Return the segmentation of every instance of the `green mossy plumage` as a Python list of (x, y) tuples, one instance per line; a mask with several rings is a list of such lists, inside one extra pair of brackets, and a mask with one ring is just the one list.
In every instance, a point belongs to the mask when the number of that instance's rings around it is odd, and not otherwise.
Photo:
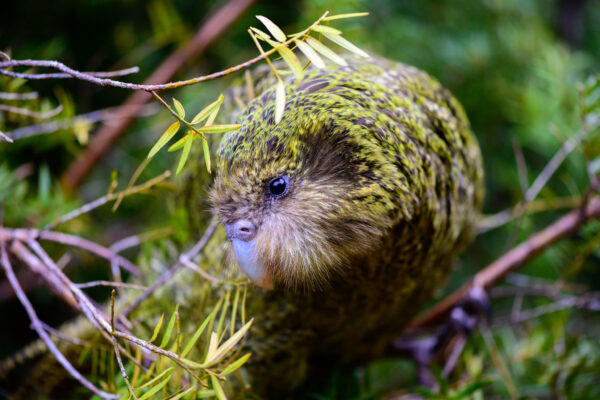
[[(256, 390), (261, 394), (288, 390), (303, 379), (307, 368), (324, 360), (358, 361), (380, 354), (393, 336), (398, 335), (409, 318), (445, 282), (454, 259), (474, 236), (474, 228), (483, 198), (483, 175), (479, 149), (461, 105), (436, 81), (416, 68), (378, 58), (362, 59), (350, 58), (348, 66), (311, 69), (302, 81), (291, 78), (286, 83), (286, 104), (282, 122), (274, 123), (275, 89), (267, 90), (249, 104), (238, 119), (243, 128), (224, 137), (220, 147), (216, 181), (211, 195), (214, 207), (224, 224), (243, 218), (257, 225), (256, 256), (274, 277), (275, 291), (254, 290), (249, 306), (255, 323), (248, 346), (255, 353), (249, 366)], [(267, 190), (270, 179), (286, 174), (290, 180), (290, 191), (282, 198), (272, 198)]]

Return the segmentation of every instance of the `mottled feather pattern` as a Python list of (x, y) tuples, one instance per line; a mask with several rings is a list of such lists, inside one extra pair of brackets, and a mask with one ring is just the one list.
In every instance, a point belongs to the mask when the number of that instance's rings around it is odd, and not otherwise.
[[(249, 103), (238, 119), (243, 128), (225, 135), (218, 152), (217, 177), (211, 195), (215, 211), (226, 224), (245, 217), (258, 226), (258, 255), (276, 279), (275, 292), (256, 291), (249, 308), (257, 320), (249, 346), (256, 354), (249, 366), (258, 392), (289, 388), (304, 375), (304, 368), (313, 359), (332, 358), (346, 361), (359, 360), (377, 355), (415, 312), (446, 280), (455, 257), (471, 241), (483, 197), (483, 174), (479, 149), (461, 105), (435, 80), (416, 68), (380, 58), (361, 59), (349, 57), (349, 66), (310, 70), (300, 82), (291, 76), (286, 83), (286, 106), (282, 121), (274, 123), (275, 89), (271, 88)], [(291, 191), (285, 198), (273, 199), (268, 195), (268, 181), (283, 174), (290, 176)], [(286, 370), (282, 377), (272, 371)]]

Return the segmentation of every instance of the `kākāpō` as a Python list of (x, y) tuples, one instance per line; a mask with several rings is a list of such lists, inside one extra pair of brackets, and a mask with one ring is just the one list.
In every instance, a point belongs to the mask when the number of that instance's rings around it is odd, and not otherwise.
[(239, 268), (258, 285), (249, 300), (249, 312), (256, 320), (247, 346), (254, 354), (248, 366), (255, 390), (262, 394), (286, 391), (303, 381), (312, 364), (330, 360), (349, 362), (362, 360), (378, 355), (425, 301), (445, 282), (453, 262), (473, 237), (483, 197), (483, 172), (479, 148), (460, 103), (434, 79), (414, 67), (375, 57), (365, 59), (349, 57), (348, 66), (331, 66), (323, 70), (311, 69), (301, 81), (291, 76), (286, 83), (286, 103), (282, 121), (275, 123), (275, 89), (266, 90), (247, 105), (239, 117), (241, 129), (224, 135), (219, 148), (216, 179), (210, 195), (214, 209), (224, 226)]
[[(462, 107), (453, 96), (434, 79), (414, 67), (376, 57), (356, 58), (349, 56), (347, 66), (309, 67), (302, 81), (290, 76), (286, 82), (286, 103), (282, 121), (275, 123), (275, 88), (268, 88), (235, 113), (242, 129), (224, 135), (217, 153), (216, 177), (210, 193), (213, 209), (223, 224), (214, 234), (197, 264), (214, 275), (219, 274), (219, 262), (228, 251), (251, 280), (247, 293), (247, 314), (255, 320), (243, 350), (253, 354), (240, 375), (254, 392), (265, 398), (280, 398), (300, 385), (315, 371), (334, 362), (357, 363), (380, 356), (419, 308), (443, 285), (457, 256), (473, 238), (483, 196), (483, 172), (480, 152)], [(195, 323), (207, 313), (206, 290), (201, 297), (194, 282), (203, 279), (187, 275), (139, 306), (156, 314), (157, 304), (179, 302), (182, 325)], [(194, 201), (204, 197), (197, 185), (206, 175), (200, 162), (190, 167), (181, 192), (193, 214)], [(49, 354), (30, 374), (28, 386), (56, 388), (56, 383), (48, 381), (48, 371), (57, 371), (56, 363)], [(70, 331), (70, 336), (99, 337), (97, 330), (90, 325)], [(210, 296), (218, 298), (224, 287), (214, 284)], [(63, 343), (62, 351), (76, 359), (79, 355)], [(229, 389), (233, 394), (243, 386), (234, 383)], [(149, 316), (138, 309), (132, 318)], [(142, 332), (132, 332), (148, 338), (152, 332)], [(31, 391), (20, 387), (21, 398)]]

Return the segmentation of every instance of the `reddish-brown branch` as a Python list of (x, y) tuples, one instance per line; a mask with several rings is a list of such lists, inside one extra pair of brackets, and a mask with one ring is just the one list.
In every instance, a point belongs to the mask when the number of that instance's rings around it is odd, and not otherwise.
[(421, 315), (413, 319), (408, 328), (413, 329), (430, 327), (442, 321), (454, 307), (460, 304), (474, 286), (489, 288), (501, 280), (508, 274), (522, 265), (559, 240), (567, 236), (591, 219), (600, 217), (600, 197), (593, 197), (583, 206), (568, 213), (549, 226), (530, 237), (529, 239), (510, 250), (477, 274), (472, 279)]
[[(149, 84), (167, 82), (183, 67), (197, 57), (223, 33), (255, 0), (231, 0), (213, 14), (201, 27), (188, 45), (170, 55), (154, 72), (145, 82)], [(127, 129), (134, 122), (134, 117), (138, 112), (153, 96), (148, 92), (141, 91), (133, 93), (122, 105), (128, 110), (128, 116), (121, 119), (115, 124), (105, 124), (98, 130), (89, 146), (70, 166), (62, 178), (63, 187), (76, 188), (114, 143)]]

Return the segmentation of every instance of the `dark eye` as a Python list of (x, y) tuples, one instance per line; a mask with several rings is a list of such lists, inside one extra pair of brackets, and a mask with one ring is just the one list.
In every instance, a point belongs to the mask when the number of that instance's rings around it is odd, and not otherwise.
[(285, 175), (272, 179), (269, 184), (269, 191), (272, 197), (279, 197), (285, 194), (289, 187), (289, 179), (286, 174)]

